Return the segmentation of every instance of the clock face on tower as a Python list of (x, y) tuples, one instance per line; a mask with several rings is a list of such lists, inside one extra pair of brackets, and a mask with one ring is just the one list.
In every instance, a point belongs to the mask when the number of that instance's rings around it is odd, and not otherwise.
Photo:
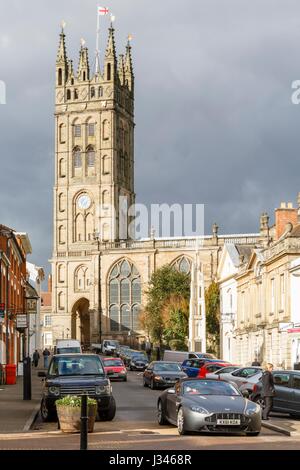
[(80, 196), (77, 203), (79, 208), (85, 210), (89, 209), (89, 208), (91, 205), (91, 201), (90, 197), (86, 194), (84, 194)]

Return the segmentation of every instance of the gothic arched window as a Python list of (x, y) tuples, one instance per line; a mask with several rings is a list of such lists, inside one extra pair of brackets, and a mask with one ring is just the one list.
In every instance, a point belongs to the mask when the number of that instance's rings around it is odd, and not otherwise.
[(81, 168), (82, 166), (82, 161), (81, 150), (79, 148), (75, 148), (73, 154), (73, 160), (74, 168)]
[(62, 70), (63, 69), (59, 68), (58, 73), (58, 86), (61, 86), (62, 84)]
[(75, 272), (75, 277), (74, 281), (75, 291), (86, 291), (88, 288), (90, 283), (89, 276), (88, 267), (83, 265), (79, 266)]
[(95, 152), (92, 146), (87, 149), (87, 166), (90, 167), (94, 167), (95, 165)]
[(78, 91), (76, 88), (74, 91), (74, 100), (77, 100), (78, 98)]
[(102, 159), (102, 174), (105, 175), (110, 173), (110, 161), (108, 156), (106, 154)]
[(110, 331), (138, 331), (141, 329), (140, 325), (141, 299), (141, 278), (139, 273), (135, 266), (130, 262), (126, 260), (121, 260), (115, 265), (110, 274), (109, 279), (109, 304), (110, 326)]
[(98, 96), (99, 98), (103, 96), (103, 88), (100, 86), (98, 89)]
[(108, 120), (104, 120), (102, 126), (102, 136), (103, 140), (108, 140), (109, 138), (109, 124)]
[(187, 274), (190, 274), (191, 270), (191, 260), (187, 258), (184, 256), (182, 256), (173, 263), (172, 266), (180, 272)]
[(95, 87), (91, 87), (91, 98), (94, 98), (95, 96)]
[(71, 90), (68, 89), (67, 92), (67, 100), (71, 100)]
[(109, 64), (111, 63), (107, 64), (107, 81), (110, 81), (111, 79), (111, 64)]

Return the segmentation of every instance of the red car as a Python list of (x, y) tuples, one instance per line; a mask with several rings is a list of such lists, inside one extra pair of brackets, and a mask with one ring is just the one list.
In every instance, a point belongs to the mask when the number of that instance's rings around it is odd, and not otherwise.
[(117, 379), (124, 380), (122, 381), (127, 381), (127, 370), (123, 362), (120, 358), (110, 357), (106, 357), (102, 359), (104, 365), (104, 369), (106, 373), (110, 380)]
[(219, 362), (215, 361), (217, 362), (208, 362), (203, 365), (199, 370), (197, 378), (205, 378), (207, 373), (212, 373), (224, 367), (231, 365), (230, 363), (223, 362)]

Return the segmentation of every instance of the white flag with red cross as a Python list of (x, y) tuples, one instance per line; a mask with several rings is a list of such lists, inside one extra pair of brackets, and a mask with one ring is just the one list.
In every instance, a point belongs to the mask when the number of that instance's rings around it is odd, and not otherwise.
[(99, 6), (98, 9), (98, 15), (101, 16), (107, 15), (109, 12), (108, 8)]

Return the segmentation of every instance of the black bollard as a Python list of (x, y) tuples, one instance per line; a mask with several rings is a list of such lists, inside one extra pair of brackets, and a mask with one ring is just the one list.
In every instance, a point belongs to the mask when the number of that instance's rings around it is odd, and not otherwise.
[(31, 358), (26, 356), (23, 360), (23, 400), (31, 400)]
[(81, 402), (81, 426), (80, 445), (80, 450), (87, 450), (88, 446), (88, 396), (86, 393), (82, 395)]

